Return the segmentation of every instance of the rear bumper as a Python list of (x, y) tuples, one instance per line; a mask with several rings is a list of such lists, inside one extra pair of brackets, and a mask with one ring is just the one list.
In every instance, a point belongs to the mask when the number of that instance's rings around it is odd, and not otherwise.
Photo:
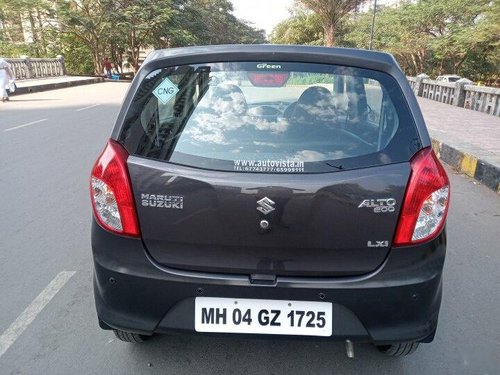
[(317, 279), (278, 277), (274, 285), (256, 285), (251, 283), (249, 277), (238, 275), (206, 274), (166, 269), (155, 263), (146, 252), (140, 240), (121, 237), (108, 233), (94, 222), (92, 229), (92, 244), (94, 259), (94, 287), (97, 312), (101, 328), (115, 328), (143, 334), (168, 333), (175, 331), (194, 332), (194, 301), (197, 296), (239, 298), (305, 300), (333, 302), (333, 335), (327, 339), (373, 342), (379, 344), (402, 341), (432, 341), (436, 329), (442, 291), (442, 272), (444, 263), (446, 239), (444, 230), (435, 240), (422, 245), (393, 249), (384, 263), (374, 273), (354, 278)]

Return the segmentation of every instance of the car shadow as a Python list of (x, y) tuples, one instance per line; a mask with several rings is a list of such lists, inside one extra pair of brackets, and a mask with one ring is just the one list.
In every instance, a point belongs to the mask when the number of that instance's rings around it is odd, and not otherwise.
[[(314, 341), (307, 339), (291, 340), (287, 338), (243, 338), (229, 335), (225, 337), (180, 334), (178, 335), (156, 335), (140, 345), (128, 345), (127, 349), (129, 357), (159, 373), (191, 374), (195, 373), (212, 374), (227, 374), (231, 373), (244, 374), (328, 374), (336, 373), (345, 374), (358, 374), (370, 372), (384, 374), (403, 374), (408, 372), (403, 358), (389, 358), (378, 352), (376, 348), (369, 344), (355, 344), (355, 355), (353, 359), (347, 358), (344, 342)], [(124, 343), (118, 342), (116, 344), (124, 345)]]

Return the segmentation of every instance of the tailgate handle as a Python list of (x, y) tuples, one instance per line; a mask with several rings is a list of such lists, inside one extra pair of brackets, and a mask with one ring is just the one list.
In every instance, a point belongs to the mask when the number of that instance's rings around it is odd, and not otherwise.
[(251, 274), (250, 277), (250, 281), (252, 284), (263, 285), (272, 285), (276, 284), (276, 275), (264, 274)]

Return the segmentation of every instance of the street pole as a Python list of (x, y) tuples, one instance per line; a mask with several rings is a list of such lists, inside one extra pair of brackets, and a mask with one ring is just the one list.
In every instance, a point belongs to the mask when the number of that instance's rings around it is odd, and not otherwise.
[(376, 12), (377, 0), (374, 0), (373, 13), (372, 18), (371, 33), (370, 37), (369, 50), (372, 50), (373, 40), (374, 34), (375, 20)]

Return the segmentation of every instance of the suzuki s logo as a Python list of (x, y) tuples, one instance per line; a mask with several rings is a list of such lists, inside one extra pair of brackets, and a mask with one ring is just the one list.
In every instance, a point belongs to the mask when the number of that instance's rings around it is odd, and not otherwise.
[(257, 209), (259, 211), (266, 215), (275, 210), (274, 206), (275, 204), (275, 202), (270, 199), (266, 197), (265, 197), (258, 201), (257, 202), (258, 206)]

